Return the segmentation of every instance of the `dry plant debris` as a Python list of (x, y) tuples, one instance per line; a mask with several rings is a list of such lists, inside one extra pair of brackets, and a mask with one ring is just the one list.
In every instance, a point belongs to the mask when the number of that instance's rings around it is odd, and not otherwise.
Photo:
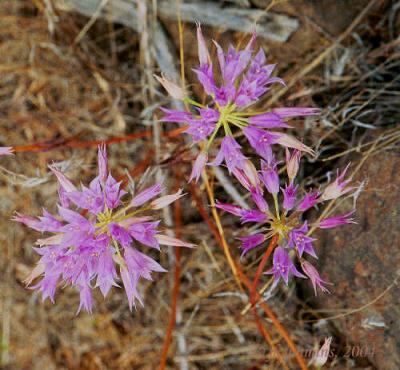
[[(322, 119), (295, 123), (297, 134), (316, 150), (316, 158), (310, 158), (300, 173), (302, 186), (306, 188), (328, 181), (324, 174), (351, 159), (356, 171), (377, 155), (384, 161), (387, 152), (398, 155), (400, 107), (399, 99), (399, 2), (367, 1), (360, 17), (355, 16), (339, 35), (332, 35), (324, 26), (300, 11), (293, 11), (291, 2), (228, 1), (207, 3), (178, 1), (160, 2), (158, 9), (152, 6), (158, 2), (126, 1), (21, 0), (0, 2), (0, 146), (16, 146), (16, 155), (0, 159), (1, 257), (0, 264), (1, 366), (7, 369), (154, 369), (159, 367), (163, 349), (167, 348), (164, 366), (171, 369), (281, 369), (283, 357), (288, 368), (297, 368), (293, 352), (261, 305), (256, 312), (270, 336), (271, 343), (267, 345), (253, 314), (243, 274), (252, 279), (262, 256), (260, 252), (252, 254), (240, 263), (239, 224), (233, 216), (221, 215), (219, 220), (235, 263), (239, 267), (240, 289), (230, 270), (210, 207), (207, 191), (224, 201), (249, 202), (245, 192), (223, 172), (210, 175), (208, 182), (186, 188), (190, 192), (177, 208), (171, 208), (163, 214), (164, 222), (181, 237), (199, 245), (196, 249), (162, 254), (160, 262), (170, 273), (154, 276), (154, 281), (140, 286), (146, 307), (131, 313), (121, 288), (104, 301), (96, 294), (97, 306), (93, 315), (75, 315), (80, 297), (68, 287), (57, 295), (57, 304), (42, 303), (39, 294), (26, 290), (23, 280), (38, 260), (32, 249), (36, 234), (8, 221), (15, 210), (32, 215), (40, 213), (42, 205), (53, 210), (57, 189), (47, 165), (54, 163), (71, 177), (85, 182), (95, 176), (96, 145), (104, 140), (108, 144), (109, 164), (116, 177), (128, 184), (127, 174), (138, 181), (147, 167), (153, 167), (146, 179), (162, 178), (172, 192), (189, 176), (194, 154), (189, 142), (184, 141), (176, 124), (159, 124), (159, 106), (169, 103), (151, 76), (161, 71), (172, 80), (179, 81), (179, 52), (182, 45), (186, 83), (191, 86), (196, 80), (192, 70), (196, 65), (194, 13), (202, 15), (206, 35), (225, 45), (233, 40), (243, 42), (255, 16), (266, 33), (258, 42), (269, 52), (270, 62), (278, 62), (279, 75), (292, 86), (289, 90), (272, 90), (266, 99), (257, 103), (260, 110), (270, 109), (274, 98), (279, 106), (317, 106), (323, 108)], [(308, 363), (310, 351), (321, 346), (324, 338), (333, 336), (332, 347), (338, 354), (347, 338), (339, 334), (334, 322), (324, 322), (324, 316), (339, 315), (341, 311), (322, 313), (304, 297), (304, 290), (296, 282), (271, 292), (264, 279), (259, 287), (268, 298), (266, 302)], [(374, 355), (328, 358), (330, 368), (382, 368)], [(312, 30), (314, 39), (301, 48), (297, 42), (303, 29)], [(176, 311), (176, 322), (171, 325), (171, 345), (165, 348), (165, 336), (172, 310)], [(207, 24), (206, 16), (209, 9), (227, 20), (219, 25), (212, 16)], [(178, 292), (174, 308), (172, 299), (174, 287)], [(269, 21), (278, 23), (276, 36)], [(251, 153), (250, 146), (242, 145), (247, 155)], [(368, 325), (376, 325), (377, 320), (370, 320)], [(200, 100), (202, 92), (194, 90)], [(180, 30), (178, 18), (184, 22)], [(388, 301), (389, 308), (397, 303)]]

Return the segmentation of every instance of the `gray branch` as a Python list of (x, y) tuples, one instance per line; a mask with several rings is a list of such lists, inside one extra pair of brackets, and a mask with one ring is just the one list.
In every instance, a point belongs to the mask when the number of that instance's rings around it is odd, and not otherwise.
[[(183, 21), (192, 23), (199, 20), (204, 25), (248, 33), (252, 32), (253, 28), (257, 23), (257, 32), (260, 37), (277, 42), (285, 42), (298, 27), (298, 20), (285, 15), (268, 12), (258, 9), (246, 9), (235, 7), (223, 7), (217, 2), (210, 2), (206, 1), (198, 2), (189, 2), (188, 1), (180, 3), (180, 14)], [(137, 18), (136, 5), (134, 1), (124, 0), (109, 0), (107, 4), (101, 12), (100, 15), (109, 19), (114, 22), (122, 24), (133, 29), (138, 30), (138, 23)], [(93, 15), (101, 4), (101, 0), (56, 0), (56, 6), (64, 9), (74, 10), (88, 16)], [(175, 0), (165, 0), (159, 2), (157, 10), (160, 16), (170, 19), (177, 20), (178, 14)]]
[[(256, 9), (245, 9), (234, 7), (224, 7), (219, 3), (203, 1), (195, 3), (183, 2), (180, 5), (180, 14), (182, 21), (192, 23), (198, 21), (205, 25), (215, 27), (248, 33), (252, 32), (257, 23), (257, 35), (262, 38), (273, 41), (280, 42), (285, 42), (298, 27), (298, 20), (287, 16)], [(178, 14), (175, 0), (168, 0), (159, 2), (158, 9), (158, 13), (162, 16), (170, 19), (177, 20)]]

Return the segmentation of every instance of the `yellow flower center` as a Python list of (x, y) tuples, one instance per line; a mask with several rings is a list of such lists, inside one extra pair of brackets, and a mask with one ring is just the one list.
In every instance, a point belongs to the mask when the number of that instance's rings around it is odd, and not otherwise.
[(290, 233), (291, 227), (286, 224), (285, 223), (285, 219), (283, 218), (281, 219), (275, 219), (271, 224), (271, 230), (272, 228), (274, 234), (278, 234), (279, 235), (279, 239), (286, 239), (289, 237), (288, 236), (289, 231)]

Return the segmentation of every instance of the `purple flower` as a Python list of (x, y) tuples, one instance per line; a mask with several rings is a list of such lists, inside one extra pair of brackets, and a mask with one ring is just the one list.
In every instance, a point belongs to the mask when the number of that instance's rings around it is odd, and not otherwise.
[(163, 192), (164, 190), (163, 186), (160, 184), (156, 184), (146, 189), (138, 194), (132, 199), (131, 204), (133, 207), (137, 207), (142, 205), (147, 202), (151, 199), (157, 196)]
[(209, 65), (205, 64), (204, 65), (200, 65), (198, 68), (193, 70), (196, 74), (197, 78), (203, 87), (205, 91), (208, 95), (214, 94), (216, 89), (216, 86), (214, 81), (212, 64)]
[(243, 256), (249, 251), (264, 242), (266, 238), (265, 235), (261, 234), (255, 234), (247, 236), (237, 238), (242, 241), (242, 251), (243, 249), (242, 256)]
[(265, 222), (268, 218), (265, 212), (262, 212), (257, 210), (251, 209), (252, 210), (245, 209), (235, 205), (223, 203), (216, 201), (215, 206), (217, 208), (224, 210), (224, 211), (235, 215), (240, 217), (243, 224), (244, 223), (253, 222), (260, 223)]
[(241, 217), (242, 224), (250, 222), (261, 223), (266, 222), (268, 219), (267, 213), (256, 210), (243, 210)]
[[(63, 190), (60, 198), (61, 204), (65, 204), (69, 208), (69, 202), (73, 202), (77, 206), (83, 209), (87, 209), (94, 214), (104, 211), (104, 196), (101, 184), (98, 176), (90, 183), (89, 188), (83, 186), (81, 191), (77, 190), (68, 192)], [(59, 189), (64, 189), (61, 185)], [(103, 184), (104, 187), (104, 181)], [(64, 201), (67, 200), (67, 202)]]
[(236, 142), (232, 136), (226, 136), (221, 143), (221, 148), (216, 158), (210, 165), (216, 166), (220, 165), (224, 160), (230, 173), (237, 168), (243, 168), (245, 163), (246, 157), (241, 153), (240, 149), (240, 145)]
[(139, 279), (143, 278), (147, 280), (152, 280), (151, 274), (153, 271), (160, 272), (167, 272), (164, 268), (151, 258), (131, 247), (124, 249), (124, 258), (125, 264), (121, 266), (121, 275), (127, 296), (130, 309), (132, 309), (135, 304), (135, 298), (143, 305), (142, 299), (137, 291), (137, 284)]
[(189, 126), (186, 131), (187, 133), (191, 135), (193, 142), (195, 143), (206, 140), (209, 135), (213, 132), (215, 127), (215, 123), (211, 123), (205, 120), (201, 119), (199, 120), (191, 119), (189, 122)]
[(243, 79), (238, 90), (237, 95), (235, 100), (235, 104), (240, 107), (245, 107), (249, 105), (258, 98), (258, 96), (262, 95), (266, 90), (264, 87), (260, 92), (260, 90), (257, 84), (257, 81), (251, 81), (244, 79)]
[(161, 221), (154, 221), (156, 222), (151, 222), (135, 223), (129, 226), (128, 229), (129, 234), (135, 239), (145, 245), (154, 248), (159, 249), (159, 245), (158, 241), (156, 237), (157, 232), (157, 228), (160, 222)]
[(273, 261), (273, 267), (269, 270), (264, 273), (267, 274), (273, 274), (276, 282), (282, 277), (286, 285), (288, 284), (290, 273), (297, 277), (304, 278), (306, 277), (298, 271), (292, 261), (289, 255), (283, 247), (277, 247), (274, 252)]
[(291, 210), (294, 206), (296, 201), (296, 196), (297, 188), (299, 187), (292, 185), (294, 184), (289, 184), (283, 189), (282, 190), (284, 198), (283, 203), (283, 208), (287, 211)]
[(161, 107), (160, 109), (163, 111), (164, 115), (161, 120), (165, 122), (169, 122), (186, 123), (193, 119), (193, 115), (190, 113), (183, 111), (174, 110)]
[(198, 108), (198, 110), (203, 121), (210, 123), (217, 123), (220, 117), (220, 113), (218, 110), (210, 108), (206, 107), (208, 108)]
[(319, 222), (319, 228), (323, 229), (334, 228), (338, 226), (344, 225), (347, 224), (355, 223), (354, 219), (352, 217), (355, 211), (351, 211), (345, 214), (327, 218), (323, 219)]
[(81, 310), (83, 307), (88, 313), (92, 313), (93, 300), (90, 286), (87, 284), (81, 284), (83, 285), (79, 285), (80, 297), (80, 303), (77, 312), (77, 315)]
[(0, 156), (11, 155), (14, 153), (14, 148), (12, 147), (0, 147)]
[(319, 191), (314, 191), (306, 194), (299, 203), (297, 207), (297, 210), (301, 212), (305, 212), (316, 204), (318, 203), (320, 194)]
[(244, 163), (243, 168), (235, 168), (232, 172), (233, 174), (236, 178), (241, 184), (244, 187), (249, 191), (252, 191), (253, 189), (260, 190), (260, 181), (259, 176), (255, 167), (252, 163), (251, 161), (247, 160)]
[(271, 129), (274, 128), (288, 128), (292, 127), (290, 126), (279, 117), (278, 115), (271, 112), (267, 112), (259, 115), (249, 117), (248, 121), (251, 125), (259, 127)]
[(276, 136), (268, 132), (258, 128), (252, 126), (248, 126), (243, 129), (244, 134), (249, 141), (250, 144), (258, 154), (262, 157), (266, 159), (270, 158), (272, 156), (272, 152), (271, 145), (276, 143)]
[[(176, 95), (180, 99), (191, 105), (198, 114), (170, 110), (162, 108), (165, 114), (163, 120), (168, 122), (189, 123), (186, 133), (190, 135), (195, 143), (202, 142), (201, 148), (208, 155), (215, 139), (222, 139), (217, 158), (207, 165), (221, 165), (224, 159), (230, 172), (236, 176), (235, 170), (242, 169), (243, 156), (238, 145), (231, 137), (238, 131), (242, 131), (256, 152), (265, 159), (271, 158), (272, 152), (271, 145), (276, 144), (313, 154), (311, 149), (293, 137), (284, 133), (268, 131), (271, 129), (291, 127), (283, 119), (295, 116), (305, 116), (317, 114), (318, 110), (314, 108), (276, 108), (269, 112), (257, 112), (250, 109), (270, 88), (273, 83), (285, 84), (280, 78), (272, 76), (275, 64), (266, 64), (266, 58), (262, 49), (255, 53), (255, 32), (244, 49), (237, 49), (231, 44), (225, 52), (218, 43), (214, 42), (216, 48), (218, 64), (213, 65), (200, 25), (197, 25), (197, 31), (199, 65), (194, 71), (207, 96), (204, 104), (192, 100), (177, 86), (165, 79), (159, 79), (171, 95)], [(225, 160), (232, 155), (233, 160)]]
[[(277, 238), (279, 245), (274, 254), (273, 268), (266, 273), (275, 274), (275, 282), (282, 277), (287, 284), (290, 273), (298, 277), (306, 277), (297, 271), (287, 251), (291, 249), (295, 251), (294, 257), (303, 265), (302, 255), (306, 253), (318, 259), (312, 244), (316, 239), (311, 236), (316, 228), (329, 228), (354, 222), (352, 216), (354, 212), (350, 212), (343, 215), (326, 218), (318, 222), (310, 222), (313, 227), (309, 230), (308, 226), (309, 222), (305, 218), (304, 212), (317, 203), (321, 204), (324, 202), (316, 190), (305, 195), (296, 206), (296, 194), (298, 186), (295, 182), (295, 178), (298, 172), (299, 160), (298, 153), (287, 154), (287, 175), (290, 179), (288, 186), (279, 189), (278, 164), (272, 154), (266, 161), (262, 160), (259, 175), (261, 182), (250, 182), (242, 173), (238, 172), (242, 178), (241, 182), (258, 209), (246, 209), (230, 204), (216, 203), (216, 207), (239, 217), (242, 223), (262, 223), (262, 228), (257, 234), (241, 237), (243, 254), (263, 243), (267, 244), (269, 239), (273, 237)], [(315, 274), (310, 278), (317, 285), (324, 282)], [(267, 198), (274, 200), (274, 210), (268, 208)], [(264, 195), (264, 185), (269, 194)], [(286, 174), (281, 170), (282, 176)], [(311, 267), (308, 272), (312, 273)]]
[[(32, 288), (41, 291), (43, 299), (49, 298), (53, 303), (57, 285), (73, 285), (80, 293), (80, 303), (78, 312), (82, 309), (92, 313), (93, 301), (91, 290), (98, 287), (105, 297), (113, 286), (118, 286), (118, 279), (122, 280), (127, 295), (130, 309), (134, 306), (136, 300), (143, 302), (136, 288), (141, 277), (151, 281), (151, 273), (165, 271), (156, 261), (135, 249), (142, 245), (158, 249), (160, 244), (172, 246), (193, 247), (193, 245), (158, 233), (159, 221), (153, 221), (151, 216), (136, 216), (149, 210), (160, 209), (182, 196), (181, 191), (154, 200), (164, 189), (159, 183), (136, 195), (131, 202), (122, 207), (122, 198), (127, 194), (109, 172), (105, 146), (99, 146), (98, 160), (99, 166), (99, 175), (91, 182), (89, 187), (82, 186), (80, 191), (61, 171), (51, 167), (60, 184), (60, 201), (62, 205), (58, 207), (58, 216), (53, 216), (44, 209), (42, 217), (37, 218), (16, 214), (12, 220), (22, 223), (35, 230), (53, 234), (36, 242), (41, 248), (33, 248), (40, 256), (39, 263), (26, 280), (29, 286), (35, 279), (42, 278)], [(71, 207), (74, 206), (90, 211), (84, 216)]]
[(329, 293), (329, 290), (323, 285), (326, 284), (332, 284), (323, 280), (314, 266), (310, 263), (306, 261), (303, 261), (301, 266), (302, 266), (303, 271), (310, 279), (314, 289), (315, 295), (316, 297), (317, 295), (317, 287), (319, 287), (323, 293), (324, 292)]
[(296, 229), (292, 229), (289, 234), (288, 245), (289, 248), (297, 248), (300, 258), (304, 253), (305, 252), (316, 258), (318, 258), (313, 248), (312, 243), (315, 239), (310, 237), (306, 235), (308, 231), (307, 221), (301, 227)]
[(261, 168), (260, 175), (261, 179), (269, 193), (273, 194), (277, 194), (279, 191), (279, 176), (277, 170), (277, 166), (278, 162), (272, 157), (270, 160), (266, 161), (261, 160)]
[(125, 228), (114, 222), (108, 225), (108, 229), (113, 239), (123, 246), (124, 247), (129, 247), (132, 241), (130, 234)]
[(221, 203), (217, 200), (216, 199), (215, 206), (215, 207), (223, 210), (229, 213), (233, 214), (237, 216), (242, 216), (244, 209), (238, 206), (230, 204), (222, 203)]
[(265, 213), (267, 212), (269, 208), (267, 203), (263, 196), (263, 193), (260, 191), (256, 189), (252, 189), (250, 193), (253, 200), (257, 206), (260, 211)]

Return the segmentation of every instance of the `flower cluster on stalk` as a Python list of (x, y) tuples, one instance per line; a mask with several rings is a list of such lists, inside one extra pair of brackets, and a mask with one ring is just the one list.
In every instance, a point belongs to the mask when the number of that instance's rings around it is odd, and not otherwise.
[(98, 151), (98, 176), (91, 181), (89, 187), (83, 186), (79, 189), (60, 171), (53, 166), (51, 170), (59, 181), (59, 197), (58, 214), (54, 216), (44, 209), (41, 218), (18, 214), (12, 220), (22, 223), (35, 230), (53, 235), (37, 241), (35, 250), (41, 257), (36, 267), (27, 279), (28, 286), (39, 278), (41, 279), (31, 287), (42, 292), (43, 300), (47, 298), (54, 302), (56, 289), (60, 284), (73, 286), (80, 291), (80, 302), (78, 313), (82, 308), (91, 313), (93, 304), (92, 291), (97, 286), (105, 298), (112, 286), (118, 286), (121, 279), (131, 310), (137, 301), (143, 302), (137, 287), (140, 279), (152, 280), (152, 272), (162, 272), (166, 271), (159, 263), (145, 253), (147, 248), (160, 250), (160, 245), (190, 247), (194, 245), (159, 233), (159, 222), (152, 213), (170, 204), (182, 196), (181, 190), (174, 194), (162, 196), (163, 186), (157, 183), (126, 200), (128, 193), (121, 188), (121, 183), (116, 181), (108, 169), (108, 161), (105, 146), (99, 146)]
[[(219, 44), (215, 42), (219, 67), (219, 74), (212, 61), (199, 24), (197, 30), (199, 65), (194, 71), (208, 98), (204, 105), (189, 98), (181, 88), (165, 78), (156, 77), (173, 98), (183, 100), (193, 107), (193, 112), (180, 111), (171, 109), (162, 108), (164, 114), (163, 121), (187, 124), (186, 133), (190, 135), (193, 141), (200, 144), (201, 151), (196, 160), (190, 177), (190, 181), (199, 179), (200, 175), (206, 164), (217, 166), (225, 163), (230, 173), (245, 169), (246, 157), (241, 151), (241, 145), (234, 139), (235, 134), (241, 132), (247, 139), (251, 146), (261, 157), (267, 157), (272, 154), (271, 145), (276, 144), (310, 153), (313, 151), (294, 137), (283, 132), (270, 131), (274, 129), (290, 128), (285, 119), (290, 117), (316, 115), (320, 110), (313, 108), (276, 108), (266, 112), (253, 111), (252, 107), (269, 89), (272, 84), (276, 83), (285, 84), (281, 78), (271, 76), (276, 65), (266, 63), (266, 57), (262, 48), (256, 53), (254, 49), (256, 37), (254, 33), (244, 50), (236, 50), (231, 44), (225, 53)], [(209, 153), (211, 149), (218, 150), (213, 162), (208, 162)], [(218, 149), (212, 145), (217, 142), (221, 142)]]
[[(324, 292), (328, 291), (325, 285), (330, 284), (323, 280), (314, 266), (305, 259), (305, 254), (318, 259), (313, 244), (316, 239), (311, 236), (315, 230), (332, 228), (342, 225), (353, 223), (353, 211), (341, 215), (327, 217), (323, 211), (317, 220), (310, 222), (304, 219), (304, 212), (327, 201), (338, 198), (350, 192), (352, 188), (349, 184), (350, 179), (345, 179), (347, 168), (337, 175), (336, 179), (321, 190), (313, 190), (300, 196), (295, 180), (299, 167), (301, 153), (296, 150), (292, 151), (286, 150), (286, 170), (288, 181), (282, 188), (280, 177), (278, 173), (278, 163), (273, 155), (261, 160), (261, 169), (251, 181), (245, 175), (241, 182), (249, 191), (256, 206), (254, 209), (247, 209), (231, 204), (216, 202), (216, 207), (239, 217), (243, 224), (252, 222), (259, 224), (259, 232), (238, 238), (242, 241), (242, 255), (263, 244), (274, 236), (278, 236), (278, 242), (274, 251), (272, 268), (264, 273), (274, 275), (275, 285), (281, 278), (287, 284), (291, 275), (301, 278), (309, 278), (314, 288), (316, 295), (318, 286)], [(297, 260), (303, 272), (299, 271), (293, 258)]]

